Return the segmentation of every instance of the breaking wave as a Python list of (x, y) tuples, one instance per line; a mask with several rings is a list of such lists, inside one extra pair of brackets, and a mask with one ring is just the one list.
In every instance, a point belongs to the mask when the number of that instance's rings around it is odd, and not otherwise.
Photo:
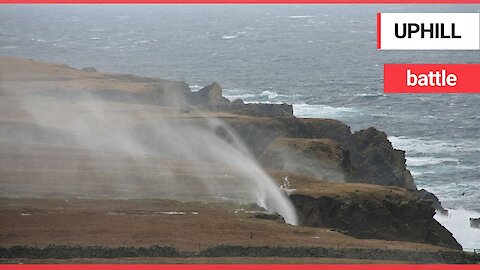
[(434, 218), (449, 230), (466, 251), (471, 251), (474, 249), (480, 249), (480, 229), (472, 228), (470, 226), (470, 218), (480, 218), (480, 213), (463, 209), (449, 209), (449, 215), (445, 216), (436, 214)]
[(344, 107), (334, 107), (320, 104), (316, 105), (302, 104), (293, 104), (293, 111), (295, 116), (301, 118), (331, 118), (354, 114), (358, 112), (358, 110), (354, 108)]

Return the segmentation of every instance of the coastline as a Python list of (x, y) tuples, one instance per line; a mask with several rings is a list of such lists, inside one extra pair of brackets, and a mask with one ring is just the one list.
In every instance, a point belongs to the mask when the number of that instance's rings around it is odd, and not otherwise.
[[(349, 126), (332, 119), (304, 119), (294, 117), (292, 106), (287, 104), (247, 104), (242, 101), (229, 101), (223, 95), (220, 85), (213, 84), (192, 93), (186, 83), (124, 75), (101, 73), (91, 69), (79, 70), (64, 66), (3, 57), (0, 61), (0, 70), (4, 71), (20, 67), (21, 72), (2, 72), (2, 92), (0, 96), (6, 108), (2, 120), (2, 155), (5, 160), (14, 155), (20, 163), (24, 162), (35, 169), (28, 173), (46, 186), (27, 194), (28, 178), (23, 188), (17, 180), (25, 177), (20, 170), (12, 174), (9, 162), (4, 165), (3, 196), (43, 197), (52, 195), (62, 198), (71, 191), (78, 172), (68, 175), (67, 170), (79, 170), (77, 164), (83, 164), (79, 171), (86, 170), (93, 181), (105, 181), (103, 189), (108, 190), (112, 163), (117, 169), (128, 165), (128, 157), (124, 161), (121, 153), (125, 149), (118, 149), (101, 141), (94, 147), (105, 147), (101, 157), (76, 137), (71, 141), (71, 130), (64, 120), (81, 119), (87, 129), (99, 126), (98, 117), (83, 119), (84, 104), (100, 100), (108, 109), (101, 109), (101, 120), (108, 119), (116, 129), (142, 130), (141, 139), (155, 138), (155, 131), (147, 127), (159, 119), (163, 121), (178, 120), (182, 123), (192, 123), (196, 127), (210, 124), (208, 119), (220, 119), (234, 130), (273, 180), (294, 193), (290, 197), (297, 209), (306, 214), (300, 215), (302, 228), (333, 228), (338, 230), (338, 238), (347, 235), (362, 245), (362, 239), (380, 239), (403, 242), (415, 242), (458, 249), (458, 244), (448, 231), (433, 219), (434, 211), (430, 201), (423, 201), (416, 193), (415, 183), (405, 163), (405, 153), (392, 147), (386, 134), (373, 128), (352, 133)], [(157, 173), (156, 162), (169, 165), (154, 149), (140, 159), (135, 152), (130, 153), (142, 168), (148, 165), (151, 175)], [(154, 177), (138, 174), (143, 197), (170, 195), (169, 191), (153, 190), (149, 193), (155, 182), (150, 182)], [(30, 118), (49, 111), (53, 106), (58, 106), (63, 114), (59, 122), (55, 119)], [(19, 100), (24, 104), (39, 106), (28, 112), (16, 111), (8, 103)], [(321, 208), (337, 207), (338, 218), (330, 220), (322, 216)], [(246, 220), (253, 218), (270, 226), (282, 226), (268, 213), (265, 220), (248, 214)], [(71, 179), (72, 183), (64, 182), (58, 191), (49, 194), (48, 188), (55, 184), (48, 179)], [(218, 129), (215, 139), (235, 141), (229, 131)], [(181, 170), (183, 180), (192, 177), (184, 164), (175, 164), (175, 172)], [(36, 157), (24, 154), (32, 150), (40, 156), (47, 154), (54, 163), (44, 163)], [(104, 196), (101, 189), (93, 192), (86, 187), (84, 192), (72, 196)], [(352, 230), (361, 223), (372, 221), (371, 214), (383, 217), (367, 225), (364, 231)], [(18, 214), (8, 213), (12, 226), (18, 219)], [(121, 191), (122, 196), (128, 198), (136, 193)], [(13, 211), (15, 204), (7, 204), (6, 212)], [(38, 170), (47, 170), (47, 175), (39, 177)], [(309, 211), (310, 204), (321, 212), (317, 213)], [(300, 200), (293, 200), (295, 195), (308, 196)], [(412, 238), (407, 236), (417, 230), (419, 235)], [(409, 226), (412, 222), (416, 225), (413, 231)], [(73, 162), (55, 164), (60, 160)], [(100, 170), (104, 176), (98, 177)], [(22, 153), (21, 148), (29, 149)], [(217, 177), (223, 181), (228, 178)], [(189, 184), (199, 180), (190, 180)], [(107, 197), (115, 198), (114, 194)], [(414, 245), (410, 249), (419, 247)]]

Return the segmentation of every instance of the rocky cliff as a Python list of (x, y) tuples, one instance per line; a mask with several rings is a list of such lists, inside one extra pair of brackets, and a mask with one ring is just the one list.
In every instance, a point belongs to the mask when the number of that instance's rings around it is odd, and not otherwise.
[(418, 193), (419, 195), (422, 199), (431, 203), (431, 205), (437, 212), (438, 213), (442, 215), (448, 216), (448, 210), (444, 209), (440, 201), (436, 195), (424, 189), (420, 189)]
[(280, 116), (293, 117), (293, 109), (292, 105), (286, 104), (279, 104), (245, 103), (239, 99), (232, 102), (223, 97), (223, 90), (218, 83), (213, 83), (205, 87), (196, 92), (192, 92), (187, 95), (187, 100), (190, 104), (204, 109), (227, 112), (245, 115), (257, 116)]
[(368, 198), (362, 199), (354, 194), (350, 196), (321, 196), (313, 197), (305, 195), (291, 195), (290, 197), (296, 208), (303, 225), (308, 226), (334, 228), (340, 230), (346, 234), (360, 238), (394, 240), (425, 243), (461, 250), (462, 248), (449, 231), (432, 218), (435, 212), (428, 202), (413, 197), (409, 198), (391, 195), (387, 193), (381, 198)]
[[(388, 140), (386, 134), (373, 128), (356, 132), (352, 134), (348, 126), (338, 121), (329, 119), (303, 119), (291, 117), (272, 117), (270, 118), (244, 119), (225, 119), (243, 138), (267, 168), (285, 168), (285, 162), (298, 160), (298, 156), (302, 156), (306, 159), (331, 168), (333, 164), (337, 168), (337, 172), (343, 174), (346, 182), (356, 182), (376, 184), (380, 185), (405, 187), (409, 189), (417, 190), (410, 172), (406, 168), (404, 151), (394, 149)], [(273, 147), (268, 148), (271, 143), (282, 148), (287, 147), (297, 155), (286, 155), (279, 153), (280, 157), (274, 157)], [(326, 139), (336, 143), (334, 153), (330, 147), (319, 147), (318, 142), (313, 144), (311, 140)], [(304, 169), (298, 167), (292, 172), (310, 174), (310, 169), (306, 165)], [(286, 137), (292, 140), (281, 140)], [(323, 158), (319, 157), (328, 157), (328, 161)]]
[(434, 219), (435, 210), (432, 206), (430, 201), (422, 199), (416, 191), (394, 186), (384, 186), (360, 183), (337, 183), (321, 181), (314, 177), (307, 177), (295, 174), (287, 174), (276, 171), (271, 175), (280, 181), (282, 177), (290, 193), (289, 197), (296, 207), (301, 225), (325, 228), (330, 228), (358, 238), (371, 239), (382, 239), (396, 241), (396, 240), (431, 244), (456, 249), (462, 248), (454, 238), (451, 233)]
[[(246, 104), (240, 100), (231, 102), (222, 96), (223, 90), (216, 82), (196, 92), (187, 93), (187, 100), (194, 106), (205, 109), (247, 115), (252, 117), (232, 117), (223, 119), (234, 127), (251, 148), (255, 154), (267, 167), (291, 170), (296, 173), (304, 173), (308, 175), (318, 174), (318, 169), (326, 166), (329, 170), (336, 166), (337, 173), (343, 174), (345, 181), (398, 186), (417, 190), (410, 172), (406, 168), (404, 151), (393, 148), (385, 133), (377, 130), (373, 127), (352, 133), (350, 127), (341, 122), (330, 119), (302, 119), (294, 117), (292, 106), (287, 104)], [(332, 155), (332, 150), (327, 147), (320, 147), (318, 142), (314, 143), (313, 139), (328, 139), (337, 144), (334, 151), (338, 153)], [(303, 159), (308, 166), (290, 166), (293, 160), (297, 162), (298, 158)], [(287, 150), (295, 155), (286, 155), (284, 151), (275, 150), (275, 148)], [(286, 137), (290, 140), (281, 140)], [(315, 165), (313, 169), (311, 165)]]
[[(278, 172), (293, 173), (310, 181), (312, 188), (307, 189), (305, 179), (300, 186), (289, 187), (295, 191), (290, 197), (296, 208), (302, 225), (308, 226), (334, 228), (354, 237), (409, 241), (432, 244), (457, 249), (462, 249), (450, 232), (434, 219), (435, 208), (442, 209), (440, 204), (434, 204), (430, 197), (418, 192), (412, 176), (406, 167), (405, 151), (394, 149), (386, 134), (372, 127), (352, 133), (350, 127), (338, 121), (329, 119), (302, 119), (291, 116), (267, 116), (259, 114), (263, 117), (230, 117), (223, 119), (238, 132), (265, 168)], [(352, 189), (350, 185), (337, 186), (332, 194), (326, 194), (318, 190), (321, 181), (371, 184), (385, 186), (384, 188), (366, 188), (360, 185)], [(217, 87), (217, 94), (221, 93)]]
[[(88, 101), (111, 102), (108, 112), (114, 121), (110, 125), (127, 130), (129, 135), (135, 134), (137, 140), (149, 146), (148, 153), (154, 155), (162, 150), (152, 123), (174, 119), (180, 124), (186, 123), (207, 126), (204, 114), (222, 120), (235, 130), (264, 168), (281, 183), (288, 177), (292, 185), (290, 189), (296, 191), (290, 196), (299, 213), (302, 225), (309, 226), (333, 228), (359, 238), (374, 238), (428, 243), (458, 249), (459, 245), (448, 231), (433, 219), (434, 210), (428, 196), (423, 201), (418, 195), (412, 176), (406, 167), (404, 151), (394, 149), (384, 133), (373, 128), (354, 132), (342, 122), (330, 119), (306, 119), (293, 117), (293, 106), (286, 104), (245, 104), (242, 100), (230, 101), (223, 96), (223, 89), (215, 83), (193, 93), (186, 83), (124, 75), (99, 73), (92, 69), (79, 70), (68, 67), (15, 59), (1, 59), (0, 64), (0, 89), (2, 113), (0, 117), (0, 139), (29, 143), (73, 145), (78, 142), (62, 129), (64, 124), (57, 126), (28, 120), (30, 116), (14, 102), (16, 97), (31, 97), (42, 106), (60, 106), (63, 115), (76, 117), (79, 112), (95, 112)], [(225, 132), (215, 132), (227, 141), (232, 138)], [(23, 72), (7, 72), (15, 68)]]

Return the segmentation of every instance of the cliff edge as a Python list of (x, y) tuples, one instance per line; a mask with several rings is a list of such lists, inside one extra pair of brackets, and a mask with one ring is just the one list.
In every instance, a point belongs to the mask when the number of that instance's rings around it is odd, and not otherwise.
[[(298, 211), (302, 226), (330, 228), (357, 238), (368, 238), (426, 243), (454, 249), (462, 249), (450, 233), (433, 219), (434, 211), (431, 200), (421, 200), (413, 179), (406, 166), (404, 151), (393, 148), (385, 133), (373, 128), (352, 132), (348, 125), (334, 119), (311, 119), (294, 117), (292, 104), (249, 104), (240, 100), (232, 101), (225, 98), (221, 86), (216, 82), (193, 93), (185, 82), (147, 78), (130, 75), (102, 73), (90, 68), (81, 70), (66, 66), (13, 58), (0, 58), (0, 139), (9, 143), (14, 142), (29, 147), (37, 144), (50, 150), (41, 151), (40, 157), (46, 153), (53, 157), (60, 153), (55, 148), (69, 146), (66, 156), (72, 151), (80, 156), (79, 143), (64, 130), (68, 123), (61, 119), (75, 119), (82, 113), (82, 126), (105, 129), (95, 121), (107, 115), (111, 120), (107, 129), (128, 131), (124, 134), (139, 136), (138, 140), (150, 146), (147, 154), (155, 155), (162, 151), (161, 144), (155, 138), (154, 123), (173, 119), (179, 123), (208, 126), (207, 119), (214, 118), (228, 124), (239, 136), (262, 167), (291, 193), (290, 198)], [(122, 178), (127, 184), (132, 178), (154, 184), (161, 177), (156, 174), (141, 177), (132, 170), (122, 171), (129, 163), (123, 163), (111, 171), (98, 169), (88, 156), (79, 169), (73, 159), (71, 168), (59, 161), (68, 162), (70, 158), (59, 157), (50, 161), (43, 158), (32, 159), (32, 155), (16, 155), (32, 163), (21, 170), (10, 171), (9, 164), (13, 167), (11, 152), (5, 151), (2, 181), (13, 185), (34, 175), (46, 181), (61, 180), (74, 182), (82, 178), (104, 183), (111, 177), (115, 181)], [(173, 166), (187, 179), (194, 179), (195, 173), (188, 170), (192, 164), (176, 163), (156, 160), (145, 164), (146, 171), (163, 166)], [(28, 111), (29, 102), (41, 109), (54, 106), (63, 113), (47, 118), (45, 122), (35, 121), (35, 111)], [(106, 159), (102, 152), (105, 169), (120, 159), (114, 153)], [(42, 173), (28, 174), (31, 166), (47, 167)], [(109, 107), (99, 113), (91, 102), (98, 102)], [(227, 142), (231, 139), (230, 134), (214, 131)], [(218, 169), (218, 164), (208, 164), (208, 169)], [(229, 174), (222, 172), (215, 176), (229, 178)], [(190, 186), (188, 192), (194, 193), (196, 188)], [(194, 166), (207, 166), (202, 163)], [(12, 146), (15, 151), (20, 147)], [(91, 149), (85, 153), (91, 154)]]

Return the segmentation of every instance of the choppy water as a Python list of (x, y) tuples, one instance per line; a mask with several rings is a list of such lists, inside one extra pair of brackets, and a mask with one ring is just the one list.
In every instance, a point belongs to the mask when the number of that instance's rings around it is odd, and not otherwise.
[[(348, 123), (355, 130), (374, 126), (388, 133), (394, 146), (406, 151), (408, 165), (418, 186), (434, 192), (447, 208), (464, 209), (472, 215), (480, 215), (472, 211), (480, 211), (480, 95), (384, 95), (382, 89), (383, 63), (480, 63), (480, 51), (376, 51), (375, 12), (480, 12), (480, 5), (318, 5), (190, 6), (186, 5), (124, 6), (54, 6), (17, 6), (1, 5), (0, 10), (0, 55), (17, 56), (67, 64), (77, 67), (93, 66), (101, 70), (123, 72), (186, 81), (194, 88), (215, 81), (221, 84), (230, 98), (241, 98), (249, 102), (285, 102), (294, 104), (294, 114), (300, 117), (336, 118)], [(480, 231), (469, 230), (467, 234), (480, 236)], [(480, 238), (467, 245), (480, 245)]]

